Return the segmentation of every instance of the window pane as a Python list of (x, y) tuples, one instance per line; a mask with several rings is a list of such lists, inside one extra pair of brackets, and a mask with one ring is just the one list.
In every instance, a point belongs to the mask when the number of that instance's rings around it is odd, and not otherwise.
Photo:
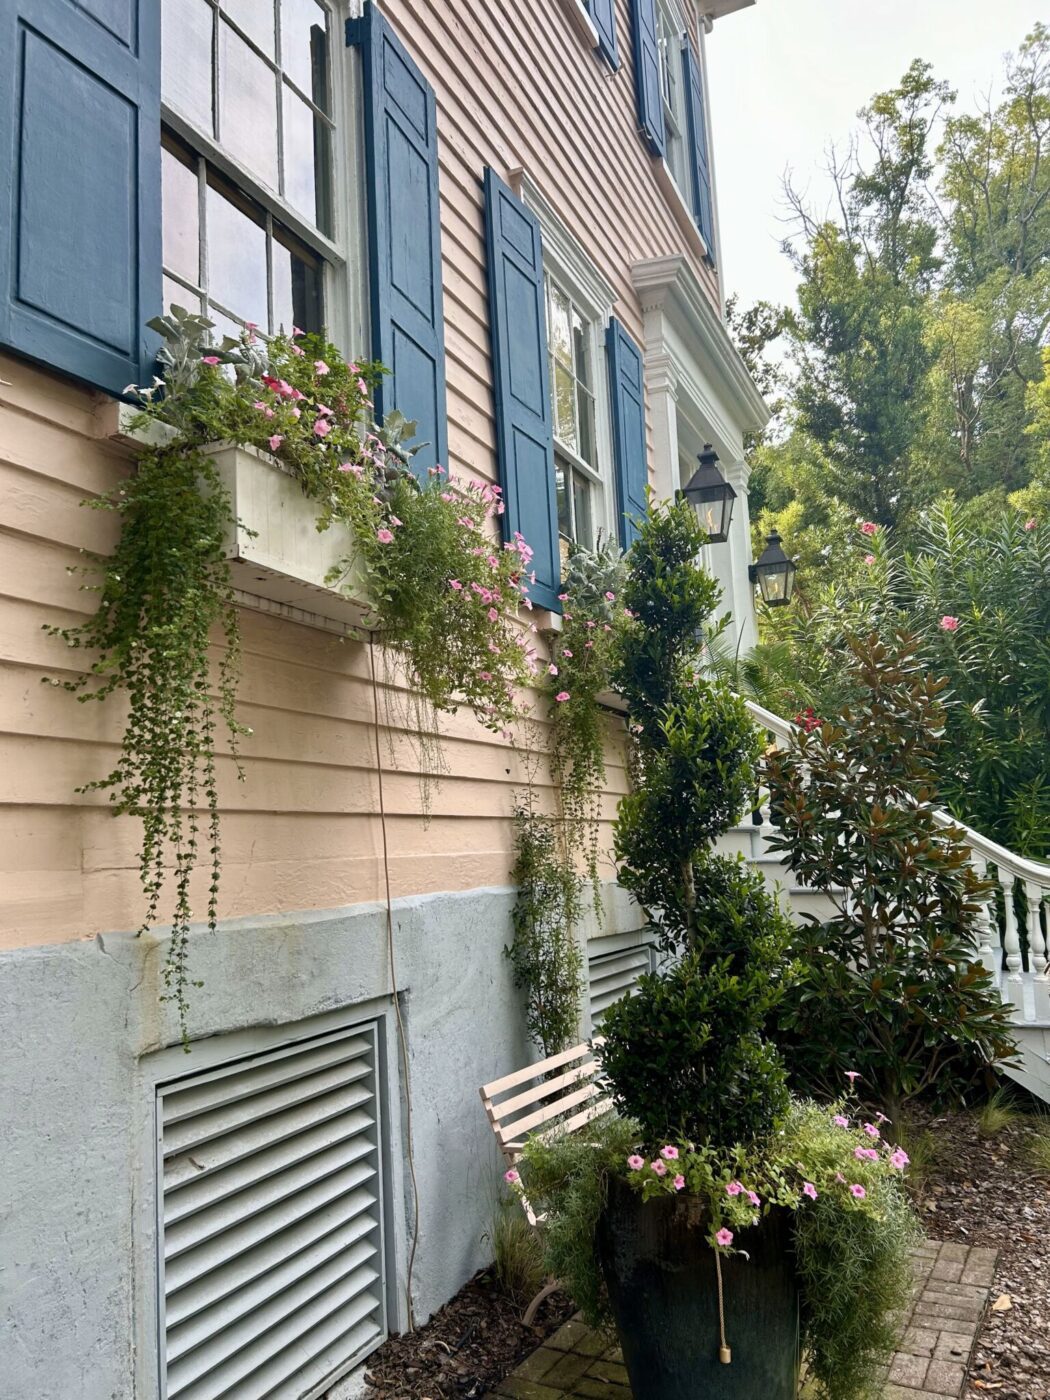
[(572, 329), (575, 376), (586, 385), (591, 386), (590, 359), (588, 348), (589, 344), (589, 337), (587, 333), (587, 325), (574, 305), (572, 311)]
[(556, 483), (556, 494), (558, 514), (558, 526), (560, 534), (568, 538), (572, 538), (572, 525), (567, 484), (568, 469), (562, 460), (556, 457), (555, 461)]
[(596, 466), (596, 446), (594, 400), (589, 391), (582, 384), (576, 383), (577, 405), (577, 417), (579, 440), (578, 453), (589, 465)]
[(267, 307), (266, 230), (210, 185), (207, 191), (206, 217), (207, 221), (208, 297), (219, 302), (245, 321), (252, 321), (264, 328), (268, 323)]
[(575, 539), (578, 544), (589, 549), (594, 548), (593, 519), (593, 486), (585, 477), (573, 472), (573, 491), (575, 526)]
[(200, 274), (199, 261), (200, 242), (198, 196), (199, 188), (196, 170), (189, 167), (168, 149), (162, 149), (162, 205), (163, 261), (165, 268), (190, 282), (199, 285)]
[(326, 233), (330, 233), (330, 162), (329, 157), (330, 133), (322, 120), (315, 117), (311, 109), (285, 85), (283, 96), (285, 199)]
[(550, 286), (550, 348), (556, 359), (571, 368), (572, 358), (570, 323), (570, 305), (567, 298), (553, 282)]
[(164, 0), (161, 6), (162, 28), (162, 89), (164, 101), (208, 134), (213, 135), (212, 90), (212, 35), (213, 13), (206, 0)]
[(199, 295), (189, 290), (169, 277), (164, 277), (162, 291), (163, 309), (166, 314), (173, 305), (177, 305), (190, 312), (199, 313), (202, 308), (202, 300)]
[(273, 270), (273, 331), (283, 329), (289, 332), (294, 324), (307, 331), (320, 331), (323, 327), (321, 267), (318, 262), (305, 256), (281, 230), (275, 229), (275, 238), (272, 248)]
[(569, 370), (555, 360), (553, 368), (553, 387), (555, 403), (554, 424), (555, 436), (574, 452), (578, 451), (577, 430), (575, 418), (575, 382)]
[[(271, 58), (275, 58), (275, 32), (273, 0), (222, 0), (223, 9), (246, 35)], [(166, 4), (168, 0), (161, 0)]]
[(328, 111), (327, 48), (327, 14), (324, 8), (314, 0), (281, 0), (281, 67), (288, 77), (323, 110)]
[(219, 139), (223, 147), (236, 159), (273, 189), (278, 190), (278, 171), (276, 121), (276, 78), (269, 66), (244, 43), (226, 23), (220, 26), (219, 81)]

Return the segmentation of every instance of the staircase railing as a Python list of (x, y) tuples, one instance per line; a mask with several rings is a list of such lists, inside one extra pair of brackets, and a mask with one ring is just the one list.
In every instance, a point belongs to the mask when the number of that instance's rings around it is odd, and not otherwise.
[[(1012, 1005), (1017, 1023), (1050, 1026), (1050, 947), (1048, 915), (1050, 896), (1050, 864), (1022, 857), (976, 831), (944, 810), (934, 813), (939, 826), (959, 829), (969, 850), (971, 863), (981, 877), (996, 884), (982, 912), (978, 953), (981, 963), (992, 972), (1004, 1001)], [(745, 701), (752, 718), (779, 745), (786, 743), (797, 726), (752, 701)]]

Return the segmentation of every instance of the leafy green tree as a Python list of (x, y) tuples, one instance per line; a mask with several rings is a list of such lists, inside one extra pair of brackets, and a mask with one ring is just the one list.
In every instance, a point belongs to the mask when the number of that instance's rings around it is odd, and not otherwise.
[(856, 699), (832, 721), (799, 729), (788, 748), (771, 752), (766, 765), (776, 834), (770, 843), (804, 884), (825, 894), (836, 908), (831, 918), (798, 928), (795, 949), (801, 975), (779, 1008), (782, 1042), (796, 1083), (807, 1092), (833, 1096), (846, 1071), (857, 1071), (894, 1121), (908, 1101), (931, 1092), (947, 1102), (960, 1097), (983, 1069), (1013, 1054), (1008, 1014), (987, 972), (975, 959), (982, 905), (990, 889), (974, 872), (959, 831), (941, 829), (936, 820), (935, 754), (943, 743), (945, 680), (936, 678), (914, 640), (902, 634), (887, 642), (875, 635), (848, 638), (843, 663), (850, 673)]

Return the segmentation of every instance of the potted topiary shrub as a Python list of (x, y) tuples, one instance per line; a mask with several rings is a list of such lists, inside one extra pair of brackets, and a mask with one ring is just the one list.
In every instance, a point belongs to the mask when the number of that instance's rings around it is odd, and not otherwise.
[(637, 993), (607, 1011), (595, 1049), (619, 1115), (574, 1139), (536, 1140), (527, 1146), (521, 1178), (534, 1209), (545, 1211), (549, 1268), (566, 1282), (591, 1319), (613, 1319), (636, 1400), (697, 1400), (701, 1397), (778, 1400), (796, 1396), (803, 1344), (816, 1391), (835, 1400), (862, 1395), (889, 1351), (910, 1286), (909, 1248), (916, 1231), (899, 1181), (907, 1160), (845, 1098), (829, 1108), (790, 1099), (783, 1064), (766, 1031), (795, 971), (786, 954), (792, 927), (758, 874), (738, 860), (713, 854), (713, 841), (740, 817), (754, 789), (760, 742), (738, 697), (702, 674), (701, 657), (716, 635), (717, 585), (695, 562), (704, 539), (687, 507), (653, 511), (628, 557), (615, 681), (629, 708), (634, 788), (620, 803), (615, 833), (620, 881), (649, 913), (666, 960), (663, 970), (642, 978)]

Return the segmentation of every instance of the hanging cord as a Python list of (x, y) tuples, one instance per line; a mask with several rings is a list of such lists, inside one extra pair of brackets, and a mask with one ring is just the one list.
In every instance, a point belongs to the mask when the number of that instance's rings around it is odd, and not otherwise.
[(724, 1364), (731, 1364), (731, 1350), (727, 1343), (725, 1332), (724, 1301), (723, 1296), (723, 1284), (720, 1253), (716, 1248), (714, 1252), (715, 1256), (717, 1283), (720, 1339), (719, 1360)]
[(373, 640), (369, 637), (369, 653), (373, 708), (374, 731), (385, 889), (387, 942), (390, 984), (398, 1031), (405, 1091), (405, 1126), (406, 1150), (413, 1200), (413, 1226), (405, 1283), (408, 1331), (413, 1333), (415, 1326), (412, 1293), (413, 1268), (419, 1237), (419, 1195), (413, 1149), (411, 1082), (407, 1038), (399, 1000), (396, 974), (388, 839), (385, 808), (380, 736), (378, 690)]

